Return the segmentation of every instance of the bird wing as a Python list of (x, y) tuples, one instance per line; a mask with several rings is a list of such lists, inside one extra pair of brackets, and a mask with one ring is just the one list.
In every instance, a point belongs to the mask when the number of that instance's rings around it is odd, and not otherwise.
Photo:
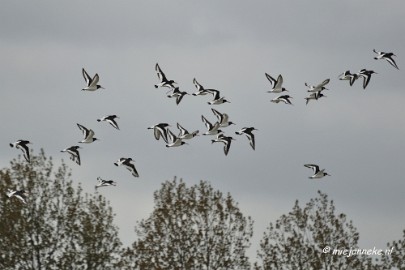
[(92, 81), (92, 80), (91, 78), (85, 70), (86, 69), (82, 68), (82, 73), (88, 87), (89, 87)]
[(93, 78), (89, 86), (90, 87), (96, 87), (99, 81), (99, 75), (96, 73)]
[(204, 90), (204, 88), (201, 84), (200, 85), (194, 77), (193, 82), (193, 83), (198, 91), (200, 91)]
[(248, 139), (250, 144), (253, 149), (254, 151), (255, 149), (255, 138), (253, 133), (245, 133)]
[(283, 82), (283, 78), (281, 74), (280, 74), (277, 79), (277, 81), (273, 88), (280, 88), (281, 90)]
[(265, 73), (266, 78), (267, 78), (273, 87), (274, 87), (277, 81), (271, 76), (269, 74)]
[(313, 170), (313, 171), (315, 175), (318, 171), (319, 173), (319, 166), (315, 164), (305, 164), (304, 166)]
[(212, 127), (212, 124), (202, 115), (202, 120), (209, 131)]

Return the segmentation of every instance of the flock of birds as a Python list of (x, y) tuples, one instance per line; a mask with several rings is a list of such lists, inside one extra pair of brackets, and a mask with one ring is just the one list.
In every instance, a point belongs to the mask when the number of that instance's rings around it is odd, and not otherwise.
[[(223, 129), (236, 124), (229, 120), (228, 114), (220, 112), (212, 107), (211, 109), (217, 120), (215, 123), (211, 123), (203, 114), (201, 117), (202, 121), (206, 127), (206, 131), (201, 135), (210, 136), (217, 136), (210, 141), (213, 143), (223, 143), (223, 150), (225, 155), (228, 155), (234, 137), (225, 135)], [(184, 141), (190, 140), (199, 135), (199, 130), (190, 132), (178, 123), (177, 126), (179, 132), (176, 136), (170, 128), (171, 126), (167, 123), (159, 123), (147, 128), (153, 131), (156, 140), (162, 139), (166, 143), (166, 147), (178, 147), (188, 143)], [(166, 87), (170, 90), (166, 93), (168, 98), (175, 98), (177, 105), (181, 102), (184, 96), (189, 95), (186, 91), (181, 91), (174, 80), (169, 80), (157, 63), (155, 66), (159, 82), (153, 86), (156, 88)], [(283, 78), (281, 74), (275, 80), (270, 74), (264, 73), (272, 87), (269, 93), (282, 94), (271, 100), (274, 103), (284, 103), (292, 106), (291, 96), (283, 93), (289, 91), (283, 85)], [(197, 90), (191, 95), (196, 96), (212, 95), (212, 100), (207, 102), (210, 105), (218, 105), (230, 102), (222, 96), (219, 90), (205, 88), (194, 78), (193, 83)], [(369, 84), (372, 74), (377, 73), (372, 70), (362, 69), (357, 73), (351, 73), (349, 69), (339, 76), (339, 80), (348, 80), (351, 87), (357, 79), (363, 78), (363, 90)], [(330, 82), (329, 78), (316, 85), (310, 85), (305, 82), (309, 96), (305, 97), (306, 105), (311, 100), (317, 100), (325, 96), (322, 91), (327, 90), (326, 85)], [(99, 75), (95, 74), (92, 79), (83, 67), (82, 72), (86, 85), (82, 90), (85, 91), (95, 91), (99, 89), (105, 89), (99, 84)], [(140, 177), (131, 157), (121, 157), (113, 164), (116, 166), (122, 166), (129, 170), (134, 177)], [(9, 146), (21, 150), (26, 161), (30, 163), (30, 150), (28, 145), (32, 143), (28, 140), (19, 140), (13, 143)], [(78, 128), (83, 132), (83, 139), (78, 143), (85, 144), (93, 143), (96, 139), (94, 131), (82, 125), (77, 123)], [(255, 137), (253, 132), (258, 130), (253, 127), (244, 127), (234, 133), (238, 135), (246, 135), (252, 149), (255, 150)], [(322, 169), (316, 164), (305, 164), (304, 166), (313, 170), (313, 175), (308, 178), (312, 179), (318, 179), (330, 175)], [(81, 146), (75, 145), (62, 150), (70, 155), (70, 159), (80, 165), (81, 163), (79, 150)], [(376, 55), (375, 60), (385, 59), (391, 65), (397, 69), (399, 69), (396, 63), (392, 57), (397, 55), (390, 53), (382, 52), (373, 50)], [(13, 190), (9, 189), (6, 195), (10, 198), (13, 196), (25, 204), (28, 193), (24, 190)], [(108, 115), (96, 120), (99, 122), (108, 122), (115, 130), (120, 130), (116, 119), (120, 118), (116, 115)], [(98, 176), (96, 188), (110, 186), (115, 186), (116, 182), (112, 180), (104, 180)]]

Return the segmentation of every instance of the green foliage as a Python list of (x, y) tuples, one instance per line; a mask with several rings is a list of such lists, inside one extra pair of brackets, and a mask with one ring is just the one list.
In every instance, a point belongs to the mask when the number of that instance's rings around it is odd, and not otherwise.
[(178, 182), (175, 180), (163, 182), (161, 189), (154, 193), (155, 208), (153, 212), (148, 219), (140, 221), (135, 229), (139, 238), (133, 245), (133, 250), (127, 249), (127, 255), (132, 257), (134, 261), (134, 267), (141, 269), (236, 269), (251, 269), (245, 251), (249, 246), (253, 231), (253, 222), (250, 217), (245, 218), (240, 211), (237, 204), (229, 194), (225, 196), (220, 192), (213, 189), (208, 182), (202, 181), (198, 184), (188, 188), (182, 180)]
[[(326, 194), (318, 191), (318, 197), (309, 201), (303, 209), (296, 200), (291, 212), (280, 217), (275, 223), (270, 223), (261, 241), (258, 256), (262, 261), (262, 269), (269, 270), (275, 269), (279, 270), (296, 269), (304, 270), (333, 269), (372, 269), (373, 265), (369, 259), (363, 256), (345, 256), (332, 254), (333, 249), (344, 249), (357, 248), (359, 238), (359, 234), (351, 221), (347, 221), (345, 213), (336, 214), (333, 201), (329, 201)], [(324, 247), (330, 247), (332, 251), (329, 253), (323, 253)]]
[[(113, 224), (113, 215), (112, 210), (105, 198), (99, 195), (84, 194), (80, 185), (74, 188), (67, 166), (63, 163), (55, 169), (51, 158), (47, 158), (42, 150), (39, 156), (33, 156), (30, 164), (21, 159), (12, 161), (9, 167), (0, 171), (0, 230), (0, 269), (112, 269), (119, 258), (119, 253), (121, 246), (117, 229)], [(5, 195), (8, 189), (23, 189), (29, 192), (26, 205), (15, 198), (9, 198)]]

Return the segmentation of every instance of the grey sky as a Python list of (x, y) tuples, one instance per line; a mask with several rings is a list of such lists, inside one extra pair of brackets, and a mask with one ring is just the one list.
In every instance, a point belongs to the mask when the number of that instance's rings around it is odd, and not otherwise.
[[(82, 183), (86, 192), (93, 192), (97, 176), (118, 181), (118, 187), (100, 189), (113, 206), (123, 242), (130, 245), (135, 239), (134, 226), (137, 220), (147, 217), (153, 207), (153, 193), (163, 181), (177, 176), (191, 185), (202, 179), (210, 181), (214, 188), (231, 193), (244, 212), (255, 220), (255, 233), (250, 255), (253, 263), (259, 240), (268, 224), (290, 210), (296, 198), (304, 203), (320, 189), (335, 201), (338, 210), (347, 214), (359, 230), (361, 248), (385, 248), (385, 242), (400, 238), (405, 225), (405, 216), (403, 210), (405, 185), (402, 168), (405, 155), (405, 113), (403, 88), (404, 48), (405, 3), (401, 1), (318, 1), (301, 2), (241, 1), (124, 1), (71, 1), (62, 3), (51, 1), (6, 1), (0, 10), (1, 50), (0, 75), (2, 123), (0, 164), (4, 167), (19, 153), (7, 144), (20, 138), (32, 140), (35, 154), (42, 148), (56, 160), (64, 159), (72, 169), (74, 181)], [(223, 155), (222, 146), (210, 143), (210, 138), (200, 136), (182, 148), (167, 149), (161, 141), (156, 141), (147, 127), (160, 122), (169, 122), (174, 128), (178, 121), (187, 129), (204, 131), (201, 114), (211, 121), (215, 120), (205, 97), (186, 96), (179, 106), (165, 96), (166, 90), (153, 88), (158, 79), (153, 67), (157, 61), (167, 76), (178, 82), (182, 91), (194, 92), (193, 77), (206, 87), (219, 89), (232, 103), (214, 107), (219, 111), (228, 113), (236, 125), (224, 129), (228, 135), (245, 126), (256, 126), (256, 151), (252, 151), (246, 138), (236, 135), (228, 156)], [(100, 141), (84, 147), (81, 152), (83, 166), (78, 166), (59, 150), (81, 141), (81, 133), (75, 123), (94, 129)], [(270, 86), (264, 75), (265, 71), (274, 76), (283, 74), (285, 86), (293, 97), (294, 106), (270, 103), (276, 95), (266, 93)], [(359, 80), (351, 88), (347, 82), (336, 79), (345, 70), (356, 72), (363, 68), (376, 70), (367, 89), (363, 90)], [(306, 89), (304, 83), (315, 84), (331, 77), (327, 98), (305, 104)], [(82, 66), (92, 75), (97, 72), (105, 89), (94, 93), (79, 91), (85, 85), (81, 73)], [(129, 156), (134, 159), (141, 178), (135, 179), (124, 168), (117, 168), (112, 164), (117, 158)], [(304, 167), (304, 163), (316, 163), (333, 175), (323, 181), (308, 180), (311, 171)], [(399, 71), (384, 61), (374, 61), (372, 49), (396, 52)], [(117, 114), (121, 130), (117, 131), (105, 123), (98, 123), (95, 119), (108, 114)]]

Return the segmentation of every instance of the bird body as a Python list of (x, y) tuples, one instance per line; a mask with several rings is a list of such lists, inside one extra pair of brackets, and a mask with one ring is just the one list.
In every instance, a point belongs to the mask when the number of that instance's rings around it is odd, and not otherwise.
[(320, 170), (319, 166), (315, 164), (305, 164), (304, 166), (313, 170), (314, 174), (308, 178), (312, 179), (316, 179), (323, 178), (325, 176), (331, 176), (323, 170), (326, 170), (324, 169)]
[(30, 156), (29, 149), (27, 145), (28, 144), (33, 144), (30, 141), (26, 140), (21, 140), (21, 139), (13, 143), (9, 143), (10, 147), (13, 147), (19, 149), (23, 152), (23, 155), (26, 161), (29, 162), (30, 162)]
[(224, 143), (224, 148), (223, 148), (225, 155), (228, 155), (231, 144), (231, 141), (234, 140), (232, 137), (228, 136), (226, 136), (222, 133), (219, 133), (216, 138), (210, 141), (213, 143), (218, 142)]
[(130, 161), (133, 161), (132, 158), (121, 158), (114, 162), (115, 167), (116, 166), (123, 166), (128, 170), (129, 170), (134, 177), (139, 177), (139, 175), (135, 167), (135, 165)]
[(366, 88), (369, 83), (372, 74), (378, 74), (372, 70), (361, 69), (357, 74), (358, 77), (362, 77), (363, 79), (363, 89), (367, 89)]
[(118, 125), (115, 119), (120, 117), (116, 116), (118, 115), (107, 115), (109, 116), (105, 116), (99, 119), (97, 119), (98, 122), (105, 121), (107, 122), (116, 129), (119, 130), (119, 129)]
[(185, 95), (188, 95), (188, 93), (184, 91), (180, 91), (179, 88), (180, 87), (175, 87), (172, 92), (171, 94), (167, 95), (167, 97), (172, 98), (176, 98), (176, 104), (179, 105), (179, 104)]
[(157, 62), (155, 66), (155, 70), (157, 73), (158, 77), (160, 81), (160, 82), (154, 85), (156, 89), (157, 88), (162, 87), (167, 87), (171, 89), (172, 90), (176, 87), (173, 85), (177, 83), (172, 80), (168, 80), (158, 64)]
[(82, 68), (82, 74), (86, 82), (86, 87), (81, 90), (90, 91), (95, 91), (99, 89), (103, 89), (105, 88), (100, 85), (98, 85), (99, 79), (99, 75), (96, 73), (92, 79), (87, 72), (86, 72), (84, 68)]
[(290, 100), (292, 97), (288, 95), (283, 95), (279, 96), (271, 100), (271, 102), (277, 103), (282, 102), (286, 104), (292, 105), (292, 104)]
[(288, 91), (288, 90), (283, 87), (282, 86), (283, 82), (283, 78), (281, 74), (278, 77), (276, 81), (273, 77), (272, 78), (269, 74), (265, 73), (266, 78), (269, 80), (272, 86), (272, 89), (266, 92), (271, 93), (281, 93), (285, 91), (289, 92)]
[(396, 63), (392, 57), (397, 55), (391, 52), (389, 53), (377, 51), (374, 48), (373, 50), (375, 54), (376, 52), (377, 56), (373, 58), (376, 60), (383, 59), (384, 59), (390, 64), (394, 67), (399, 70), (399, 69)]
[(339, 76), (339, 80), (349, 80), (350, 87), (351, 86), (352, 86), (357, 78), (358, 78), (358, 75), (354, 73), (353, 75), (350, 71), (351, 70), (348, 70), (346, 71)]
[(62, 152), (66, 152), (70, 154), (70, 159), (75, 162), (79, 165), (81, 165), (80, 156), (78, 149), (82, 148), (79, 146), (73, 146), (66, 148), (60, 151)]
[(191, 133), (183, 127), (178, 123), (177, 124), (177, 128), (178, 128), (180, 132), (178, 136), (177, 137), (183, 140), (186, 140), (194, 138), (196, 136), (198, 136), (199, 130), (197, 130)]
[(202, 120), (205, 125), (207, 129), (207, 131), (202, 135), (218, 135), (216, 134), (223, 132), (219, 129), (220, 125), (219, 122), (214, 123), (216, 124), (211, 124), (202, 114)]
[(226, 127), (232, 125), (236, 124), (231, 121), (229, 121), (229, 117), (228, 114), (224, 113), (221, 113), (213, 108), (211, 108), (212, 111), (217, 118), (219, 123), (220, 127)]
[(154, 136), (156, 140), (158, 140), (162, 137), (165, 142), (168, 143), (167, 130), (168, 127), (170, 127), (170, 125), (166, 123), (160, 123), (153, 126), (147, 128), (149, 129), (153, 129), (154, 133)]
[(241, 129), (240, 130), (235, 132), (235, 134), (240, 135), (241, 135), (245, 134), (248, 139), (250, 144), (254, 151), (255, 149), (255, 137), (253, 133), (251, 133), (255, 130), (258, 130), (253, 127), (245, 127)]
[(20, 190), (16, 191), (12, 190), (9, 189), (6, 195), (7, 195), (8, 198), (10, 198), (14, 197), (21, 201), (22, 203), (26, 204), (26, 197), (28, 193), (24, 190)]
[(97, 178), (98, 182), (97, 185), (95, 187), (96, 189), (100, 187), (115, 186), (116, 186), (116, 182), (112, 180), (104, 180), (99, 177)]
[(81, 142), (80, 140), (79, 143), (91, 143), (99, 139), (95, 138), (94, 137), (95, 133), (94, 132), (92, 129), (89, 129), (80, 124), (77, 123), (77, 125), (79, 128), (83, 133), (84, 138)]

